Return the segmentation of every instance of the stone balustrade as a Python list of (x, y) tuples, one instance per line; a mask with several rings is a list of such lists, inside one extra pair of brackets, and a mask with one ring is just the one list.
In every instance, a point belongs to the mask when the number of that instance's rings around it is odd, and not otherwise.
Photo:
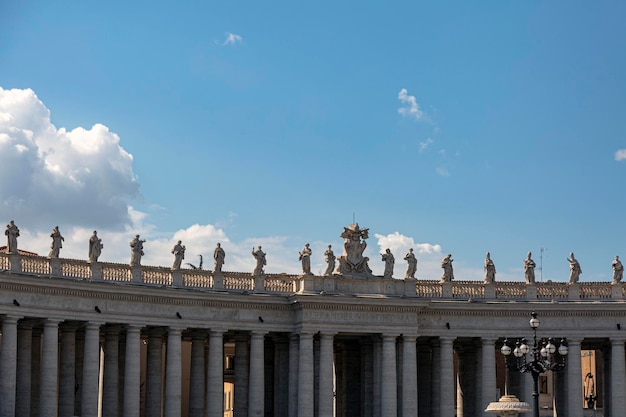
[(605, 301), (626, 299), (623, 283), (587, 282), (571, 284), (563, 282), (552, 282), (529, 284), (521, 282), (498, 282), (486, 284), (482, 281), (456, 281), (443, 283), (434, 280), (412, 279), (395, 279), (379, 277), (360, 279), (340, 275), (326, 276), (278, 274), (268, 274), (261, 276), (253, 276), (247, 273), (225, 271), (216, 273), (212, 271), (187, 269), (175, 270), (166, 267), (144, 266), (132, 267), (125, 264), (100, 262), (92, 263), (82, 260), (0, 253), (0, 270), (52, 278), (110, 283), (193, 289), (201, 291), (212, 290), (247, 293), (294, 294), (341, 294), (360, 295), (368, 294), (435, 299), (445, 299), (474, 301), (489, 300), (578, 301), (596, 300)]

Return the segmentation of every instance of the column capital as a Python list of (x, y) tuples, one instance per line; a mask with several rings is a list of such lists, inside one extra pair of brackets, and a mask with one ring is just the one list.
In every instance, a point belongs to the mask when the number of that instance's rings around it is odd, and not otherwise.
[(22, 317), (11, 315), (7, 315), (2, 317), (2, 322), (5, 323), (17, 324), (18, 320), (20, 320)]
[(314, 332), (313, 332), (302, 331), (297, 334), (300, 336), (300, 339), (307, 338), (313, 338), (315, 334)]
[(391, 340), (395, 341), (398, 337), (400, 335), (396, 334), (382, 334), (381, 336), (383, 341), (387, 340)]
[(334, 337), (338, 334), (335, 332), (321, 332), (320, 335), (320, 339), (325, 340), (330, 340), (328, 339), (334, 340)]
[[(610, 341), (611, 345), (620, 345), (618, 344), (624, 345), (626, 342), (626, 338), (620, 337), (618, 338), (610, 338)], [(569, 338), (568, 341), (569, 343)]]
[(84, 328), (85, 326), (85, 330), (96, 330), (94, 329), (100, 330), (100, 327), (105, 323), (99, 322), (93, 322), (89, 321), (91, 322), (86, 322)]
[(255, 330), (250, 332), (251, 338), (261, 338), (265, 337), (266, 334), (267, 336), (267, 332), (265, 331), (257, 331)]
[(418, 336), (416, 335), (418, 334), (402, 334), (402, 337), (403, 341), (412, 340), (412, 341), (416, 341)]
[(495, 337), (482, 337), (481, 339), (481, 343), (483, 346), (486, 345), (495, 345), (495, 344), (499, 338)]

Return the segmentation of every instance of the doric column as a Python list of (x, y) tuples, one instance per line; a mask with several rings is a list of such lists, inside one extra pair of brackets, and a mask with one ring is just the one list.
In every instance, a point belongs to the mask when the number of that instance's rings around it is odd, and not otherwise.
[(397, 394), (396, 353), (396, 340), (397, 336), (393, 335), (382, 335), (382, 371), (381, 404), (381, 417), (395, 417), (397, 414)]
[(234, 402), (233, 406), (235, 415), (244, 417), (248, 415), (248, 392), (249, 380), (249, 356), (248, 333), (240, 332), (235, 335), (235, 352), (234, 375)]
[[(496, 368), (495, 345), (496, 339), (486, 338), (481, 339), (482, 347), (482, 411), (488, 406), (490, 402), (498, 401), (497, 395), (496, 376)], [(483, 412), (483, 416), (487, 417), (491, 414)]]
[(440, 416), (442, 417), (455, 416), (455, 394), (454, 371), (453, 367), (454, 363), (453, 345), (454, 339), (447, 337), (440, 337), (440, 365), (439, 369), (440, 375)]
[(441, 355), (441, 346), (439, 340), (436, 340), (431, 343), (431, 393), (431, 409), (433, 417), (440, 417), (441, 415), (440, 401), (441, 395), (441, 375), (440, 371)]
[(582, 373), (581, 358), (581, 339), (567, 338), (569, 349), (567, 364), (567, 391), (568, 417), (583, 417), (582, 390), (582, 381), (581, 377)]
[(31, 395), (30, 399), (31, 403), (30, 408), (30, 417), (39, 417), (39, 411), (41, 372), (41, 358), (43, 328), (33, 328), (32, 334), (31, 351)]
[(382, 402), (381, 398), (382, 380), (382, 340), (378, 338), (373, 339), (372, 366), (372, 383), (373, 397), (372, 401), (373, 407), (373, 416), (377, 417), (381, 415), (381, 410)]
[(76, 324), (72, 323), (62, 323), (60, 327), (61, 333), (60, 359), (59, 380), (59, 408), (58, 406), (59, 417), (72, 417), (76, 415), (75, 410), (75, 400), (76, 378), (75, 374), (76, 348)]
[(16, 403), (15, 416), (30, 416), (31, 380), (31, 375), (32, 369), (31, 365), (32, 335), (32, 324), (23, 322), (18, 326), (17, 335), (18, 340), (17, 363), (17, 368), (19, 371), (16, 376), (16, 398), (23, 399)]
[(611, 340), (611, 409), (612, 417), (621, 417), (626, 416), (626, 365), (624, 344), (626, 340), (622, 339), (612, 339)]
[(207, 416), (221, 416), (223, 413), (224, 378), (223, 371), (223, 336), (224, 332), (220, 330), (211, 330), (209, 334), (209, 359), (207, 377)]
[(17, 317), (6, 316), (2, 320), (2, 341), (0, 353), (0, 416), (14, 416), (16, 409), (16, 388), (17, 366), (17, 350), (18, 346)]
[(259, 417), (264, 415), (265, 384), (264, 373), (265, 360), (264, 347), (264, 339), (265, 333), (261, 332), (252, 332), (250, 346), (250, 364), (249, 387), (249, 417)]
[(181, 329), (171, 328), (168, 331), (167, 345), (166, 368), (165, 397), (165, 416), (180, 417), (181, 413), (181, 400), (182, 394), (181, 377), (182, 373), (181, 350)]
[(417, 367), (417, 354), (416, 335), (405, 335), (403, 337), (402, 366), (402, 417), (417, 417), (418, 412)]
[(190, 382), (189, 397), (189, 413), (190, 417), (204, 417), (204, 399), (206, 391), (205, 382), (205, 349), (206, 331), (197, 330), (192, 333)]
[(334, 334), (328, 333), (322, 333), (320, 336), (320, 348), (319, 371), (319, 393), (318, 414), (321, 416), (332, 416), (333, 410), (333, 403), (334, 395), (333, 384)]
[(59, 320), (46, 320), (43, 325), (43, 342), (41, 362), (40, 379), (40, 392), (39, 411), (41, 417), (57, 416), (58, 406), (58, 337)]
[(139, 417), (140, 413), (140, 347), (141, 341), (140, 326), (129, 325), (126, 330), (126, 344), (124, 374), (124, 384), (123, 417)]
[(98, 417), (98, 406), (100, 359), (100, 346), (99, 342), (100, 332), (100, 323), (90, 323), (86, 323), (85, 332), (84, 359), (83, 368), (82, 401), (81, 403), (82, 417)]
[(300, 335), (299, 345), (298, 388), (298, 417), (313, 417), (314, 413), (314, 368), (313, 345), (313, 333), (302, 332)]
[(107, 326), (105, 333), (104, 352), (103, 387), (103, 398), (102, 402), (103, 412), (103, 417), (118, 417), (119, 393), (119, 341), (120, 327), (115, 325)]
[(274, 397), (274, 405), (275, 415), (284, 416), (288, 415), (289, 379), (289, 347), (287, 337), (275, 335), (274, 338), (274, 370), (275, 374)]
[(146, 392), (145, 409), (146, 417), (161, 417), (162, 379), (162, 351), (164, 328), (151, 328), (148, 334), (146, 384)]
[(289, 381), (288, 406), (288, 417), (297, 417), (298, 390), (297, 392), (298, 384), (299, 360), (299, 334), (292, 333), (289, 337), (289, 370), (288, 377)]

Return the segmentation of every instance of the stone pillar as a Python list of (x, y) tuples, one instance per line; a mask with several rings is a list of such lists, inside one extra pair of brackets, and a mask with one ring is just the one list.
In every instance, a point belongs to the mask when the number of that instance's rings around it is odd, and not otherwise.
[(433, 358), (431, 353), (432, 349), (430, 345), (423, 344), (419, 344), (417, 352), (418, 368), (418, 416), (429, 416), (432, 409), (431, 399), (432, 397), (432, 387), (433, 383), (431, 378), (432, 374), (431, 370)]
[(453, 346), (454, 338), (446, 337), (440, 337), (440, 365), (439, 369), (440, 375), (440, 417), (450, 417), (455, 415), (455, 392), (454, 369), (454, 355)]
[(103, 390), (102, 389), (103, 397), (102, 403), (103, 411), (103, 417), (118, 417), (119, 413), (118, 404), (119, 406), (119, 334), (121, 330), (119, 326), (112, 325), (107, 327), (105, 333), (104, 351)]
[(418, 413), (417, 364), (417, 354), (416, 335), (405, 335), (403, 337), (402, 365), (402, 417), (417, 417)]
[(237, 416), (248, 416), (248, 396), (249, 374), (249, 357), (248, 334), (241, 332), (235, 335), (235, 352), (234, 375), (234, 414)]
[(191, 357), (190, 384), (189, 401), (189, 417), (204, 417), (204, 399), (206, 391), (205, 382), (205, 349), (206, 331), (197, 330), (192, 333)]
[(373, 340), (372, 364), (372, 380), (373, 401), (372, 399), (373, 407), (373, 416), (376, 417), (381, 416), (381, 409), (382, 403), (381, 399), (382, 375), (382, 341), (379, 337)]
[(99, 342), (100, 332), (100, 323), (90, 323), (86, 323), (85, 332), (84, 359), (83, 366), (83, 382), (82, 386), (81, 417), (98, 417), (99, 378), (100, 370), (100, 346)]
[(39, 407), (40, 417), (56, 417), (58, 409), (58, 339), (59, 320), (45, 320), (43, 327), (43, 341), (40, 376), (40, 396)]
[(381, 417), (395, 417), (397, 414), (397, 384), (396, 361), (396, 335), (382, 335), (382, 373), (381, 396)]
[(126, 344), (124, 374), (123, 417), (139, 417), (140, 413), (140, 347), (141, 341), (140, 326), (128, 325), (126, 332)]
[(182, 339), (181, 338), (181, 329), (171, 328), (168, 330), (167, 345), (166, 368), (165, 397), (165, 415), (169, 417), (181, 417), (181, 406), (182, 392), (181, 377), (182, 373), (181, 350)]
[(621, 417), (626, 416), (626, 365), (624, 343), (625, 343), (625, 339), (611, 339), (611, 417)]
[(262, 417), (264, 414), (265, 385), (264, 372), (265, 359), (264, 350), (264, 332), (251, 332), (250, 355), (249, 393), (249, 399), (248, 408), (249, 410), (248, 417)]
[(75, 411), (76, 367), (76, 325), (71, 323), (64, 323), (60, 326), (61, 330), (61, 344), (59, 377), (59, 417), (72, 417), (76, 415)]
[(314, 417), (314, 373), (313, 340), (313, 333), (300, 332), (299, 349), (298, 384), (298, 401), (297, 403), (298, 417)]
[(274, 343), (275, 348), (274, 353), (274, 386), (275, 386), (273, 403), (274, 402), (275, 415), (282, 416), (288, 416), (289, 382), (289, 348), (286, 337), (280, 336), (274, 336)]
[(17, 363), (17, 368), (19, 371), (16, 376), (16, 398), (23, 399), (16, 403), (15, 416), (30, 416), (31, 380), (31, 375), (32, 369), (31, 365), (32, 351), (32, 324), (28, 323), (22, 323), (18, 326), (17, 335), (18, 340)]
[(162, 349), (164, 329), (160, 328), (151, 328), (148, 333), (146, 384), (146, 390), (145, 411), (146, 417), (161, 417), (162, 413), (161, 407), (162, 401)]
[(568, 354), (566, 371), (567, 373), (567, 413), (568, 417), (583, 417), (582, 381), (581, 348), (581, 339), (568, 338), (569, 353)]
[(320, 349), (319, 372), (319, 392), (318, 415), (321, 416), (332, 416), (333, 410), (333, 401), (334, 397), (333, 382), (334, 336), (334, 334), (326, 333), (322, 333), (320, 336)]
[(219, 416), (223, 415), (223, 397), (224, 393), (223, 384), (224, 379), (223, 370), (223, 336), (224, 332), (220, 330), (211, 330), (209, 336), (209, 358), (207, 378), (207, 416)]
[(297, 417), (298, 391), (299, 357), (299, 334), (292, 333), (289, 337), (289, 372), (288, 376), (289, 380), (288, 405), (288, 417)]
[[(490, 402), (498, 401), (497, 395), (496, 376), (496, 368), (495, 345), (496, 339), (488, 338), (481, 339), (482, 345), (482, 358), (481, 362), (482, 366), (482, 411), (488, 406)], [(483, 416), (488, 417), (491, 415), (483, 411)]]
[(16, 409), (16, 389), (18, 344), (17, 317), (7, 316), (2, 319), (2, 340), (0, 354), (0, 416), (14, 416)]

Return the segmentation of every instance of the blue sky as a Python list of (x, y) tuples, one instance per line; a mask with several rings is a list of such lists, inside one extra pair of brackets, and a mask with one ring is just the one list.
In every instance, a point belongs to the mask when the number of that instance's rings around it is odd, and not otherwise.
[(324, 270), (322, 251), (331, 242), (339, 255), (342, 231), (353, 219), (371, 231), (368, 250), (374, 272), (383, 274), (379, 253), (390, 246), (396, 258), (396, 277), (402, 277), (406, 265), (401, 259), (410, 246), (418, 247), (418, 277), (439, 279), (439, 259), (452, 252), (458, 279), (481, 279), (485, 252), (490, 250), (501, 280), (523, 280), (522, 261), (530, 249), (539, 264), (539, 249), (544, 247), (544, 279), (567, 280), (567, 255), (573, 250), (583, 269), (582, 281), (610, 281), (612, 257), (624, 253), (624, 182), (626, 166), (618, 151), (626, 148), (626, 56), (625, 3), (616, 1), (486, 2), (317, 2), (303, 5), (290, 2), (62, 2), (29, 1), (0, 3), (0, 117), (0, 136), (0, 175), (0, 219), (14, 219), (23, 232), (20, 247), (46, 254), (51, 228), (58, 223), (67, 240), (61, 255), (86, 259), (85, 246), (91, 230), (98, 229), (105, 245), (102, 260), (127, 262), (128, 242), (137, 231), (147, 238), (145, 263), (170, 264), (170, 249), (179, 237), (188, 246), (187, 260), (197, 263), (197, 254), (209, 255), (219, 240), (228, 252), (225, 269), (252, 270), (251, 246), (261, 244), (268, 250), (268, 272), (298, 272), (297, 253), (307, 241), (313, 245), (313, 271)]

